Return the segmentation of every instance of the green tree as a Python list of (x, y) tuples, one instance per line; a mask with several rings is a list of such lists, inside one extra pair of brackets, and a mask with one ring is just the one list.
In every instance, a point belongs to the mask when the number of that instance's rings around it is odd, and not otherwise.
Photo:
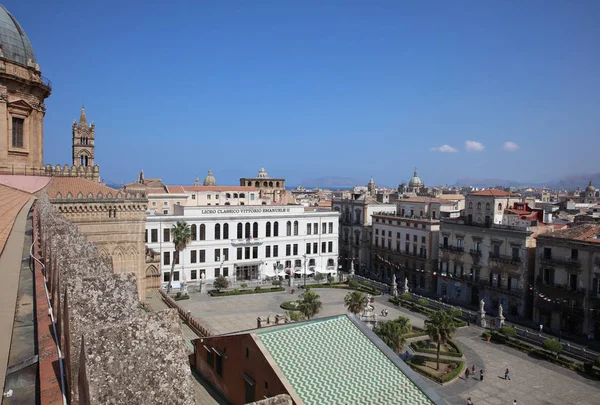
[(213, 287), (219, 292), (222, 290), (220, 289), (224, 289), (228, 288), (230, 283), (229, 282), (224, 276), (220, 276), (216, 278), (213, 283)]
[(404, 293), (399, 296), (400, 298), (401, 299), (405, 301), (411, 301), (412, 297), (413, 296), (409, 293)]
[(185, 250), (185, 249), (191, 240), (192, 236), (190, 226), (184, 221), (177, 221), (177, 223), (172, 226), (171, 230), (171, 234), (175, 249), (170, 272), (169, 275), (169, 279), (167, 287), (167, 294), (170, 293), (173, 275), (175, 264), (179, 262), (179, 256), (181, 251)]
[(303, 294), (298, 302), (298, 310), (308, 319), (309, 319), (318, 313), (322, 306), (319, 295), (313, 292), (308, 291)]
[(316, 281), (320, 284), (325, 278), (324, 274), (320, 273), (318, 273), (315, 277), (315, 281)]
[(425, 299), (421, 298), (422, 299), (418, 299), (417, 303), (421, 306), (426, 307), (429, 305), (429, 301)]
[(344, 301), (346, 307), (348, 311), (354, 314), (359, 314), (363, 310), (367, 303), (367, 297), (364, 293), (357, 291), (352, 291), (345, 296)]
[(429, 319), (425, 321), (425, 329), (431, 341), (437, 344), (437, 370), (439, 370), (439, 362), (441, 345), (451, 339), (456, 330), (456, 326), (451, 316), (445, 310), (440, 310), (432, 313)]
[(555, 339), (551, 338), (552, 339), (548, 339), (544, 340), (543, 345), (544, 349), (545, 349), (549, 351), (557, 357), (559, 356), (559, 354), (563, 349), (563, 348), (562, 344)]
[(327, 282), (328, 284), (332, 284), (334, 282), (334, 278), (331, 274), (327, 276)]
[(292, 322), (305, 320), (305, 319), (304, 315), (300, 312), (296, 311), (285, 311), (285, 315), (288, 322)]
[(462, 317), (462, 312), (460, 309), (453, 307), (447, 310), (450, 316), (454, 318), (458, 318)]
[(406, 340), (404, 336), (411, 331), (412, 328), (409, 319), (405, 317), (400, 317), (395, 320), (381, 323), (378, 327), (374, 328), (374, 331), (382, 340), (387, 345), (397, 354), (401, 354)]

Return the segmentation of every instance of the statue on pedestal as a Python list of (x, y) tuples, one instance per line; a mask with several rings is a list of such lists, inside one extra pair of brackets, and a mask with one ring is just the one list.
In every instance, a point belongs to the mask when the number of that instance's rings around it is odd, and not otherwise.
[(354, 265), (354, 259), (351, 259), (351, 262), (350, 275), (354, 275), (355, 274)]
[(394, 273), (392, 281), (392, 296), (397, 297), (398, 295), (397, 283), (396, 279), (396, 275)]
[(482, 298), (480, 302), (480, 307), (479, 312), (485, 313), (484, 306), (485, 306), (485, 302)]
[(500, 327), (504, 326), (505, 318), (503, 315), (503, 307), (500, 303), (499, 308), (498, 323), (499, 327)]
[(485, 328), (487, 325), (486, 321), (485, 316), (486, 313), (484, 308), (485, 304), (485, 300), (481, 299), (480, 304), (480, 308), (477, 314), (477, 324), (480, 326)]
[(403, 288), (403, 293), (408, 293), (409, 291), (408, 283), (408, 279), (409, 278), (405, 277), (405, 280)]

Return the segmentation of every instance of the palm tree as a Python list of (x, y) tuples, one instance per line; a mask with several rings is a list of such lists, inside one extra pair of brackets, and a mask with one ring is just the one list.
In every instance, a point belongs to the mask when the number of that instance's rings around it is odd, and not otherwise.
[(439, 310), (430, 315), (430, 319), (425, 321), (425, 330), (428, 334), (431, 341), (437, 344), (437, 370), (439, 370), (439, 362), (441, 345), (451, 339), (456, 330), (456, 326), (450, 314), (443, 310)]
[(177, 221), (177, 223), (172, 226), (171, 230), (171, 234), (173, 242), (175, 247), (174, 256), (172, 262), (171, 270), (169, 275), (169, 279), (167, 287), (167, 295), (170, 292), (175, 263), (177, 263), (179, 258), (179, 253), (185, 249), (191, 240), (192, 236), (190, 226), (184, 221)]
[(298, 302), (297, 309), (308, 319), (317, 314), (321, 308), (323, 303), (319, 300), (320, 296), (313, 292), (308, 291), (302, 295), (302, 298)]
[(407, 317), (401, 317), (387, 322), (382, 322), (379, 326), (374, 329), (374, 331), (381, 339), (387, 345), (397, 354), (401, 353), (406, 340), (404, 336), (411, 331), (412, 327), (410, 321)]
[(354, 291), (347, 294), (344, 299), (345, 306), (346, 306), (348, 311), (356, 315), (360, 313), (364, 309), (367, 304), (367, 296), (363, 293), (358, 291)]

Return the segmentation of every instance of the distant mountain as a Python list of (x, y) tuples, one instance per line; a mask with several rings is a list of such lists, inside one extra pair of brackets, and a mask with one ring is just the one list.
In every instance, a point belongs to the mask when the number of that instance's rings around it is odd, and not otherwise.
[(362, 183), (358, 180), (353, 178), (343, 177), (321, 177), (319, 178), (307, 179), (302, 181), (297, 185), (307, 188), (338, 188), (345, 187), (350, 188), (357, 185), (359, 185)]
[(585, 174), (571, 175), (557, 180), (553, 180), (546, 182), (521, 182), (517, 181), (491, 178), (491, 179), (466, 178), (457, 180), (456, 186), (491, 187), (495, 186), (510, 187), (543, 187), (574, 190), (579, 187), (584, 188), (586, 187), (591, 179), (593, 183), (596, 187), (600, 187), (600, 173), (593, 174)]

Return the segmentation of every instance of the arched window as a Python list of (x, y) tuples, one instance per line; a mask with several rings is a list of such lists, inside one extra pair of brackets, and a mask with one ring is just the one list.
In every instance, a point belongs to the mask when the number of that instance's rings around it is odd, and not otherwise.
[(275, 223), (274, 221), (273, 230), (273, 235), (274, 237), (278, 237), (278, 233), (279, 225), (277, 221)]
[(469, 202), (469, 209), (472, 209), (473, 207), (473, 203), (471, 202)]
[(271, 180), (269, 183), (269, 187), (273, 187), (273, 183)]
[(286, 226), (286, 236), (291, 236), (291, 221), (287, 221)]
[(294, 235), (297, 236), (298, 234), (298, 221), (294, 221)]
[(267, 183), (265, 180), (263, 183), (263, 187), (267, 187)]
[(252, 186), (252, 182), (250, 181), (248, 181), (247, 184), (247, 186), (251, 187)]
[(239, 198), (245, 198), (245, 193), (240, 193), (239, 196)]
[(255, 187), (259, 187), (260, 183), (257, 181), (255, 181)]
[(214, 230), (215, 236), (215, 240), (220, 240), (221, 238), (221, 225), (217, 223), (218, 224), (215, 224)]
[(229, 239), (229, 227), (227, 223), (226, 222), (223, 226), (223, 239)]
[(500, 202), (498, 205), (498, 211), (502, 211), (502, 205)]
[(243, 239), (243, 225), (242, 223), (238, 223), (237, 226), (237, 239)]
[(253, 235), (252, 233), (253, 238), (258, 238), (258, 224), (259, 223), (255, 222), (253, 224)]
[(272, 236), (271, 235), (271, 222), (267, 222), (266, 225), (266, 232), (265, 236), (268, 237)]
[(233, 193), (233, 198), (238, 198), (238, 193)]
[(331, 259), (328, 259), (327, 263), (327, 267), (333, 267), (334, 265), (334, 259), (330, 258)]
[(478, 210), (481, 210), (482, 206), (481, 202), (478, 202), (477, 207)]
[(195, 241), (196, 239), (197, 241), (197, 228), (196, 224), (192, 224), (191, 227), (191, 239)]
[(276, 187), (279, 188), (280, 186), (280, 184), (278, 180), (276, 183)]
[(206, 229), (205, 224), (201, 224), (200, 227), (200, 231), (199, 240), (205, 240), (206, 238)]
[(486, 203), (486, 210), (490, 210), (490, 203)]
[(231, 198), (231, 194), (230, 193), (226, 193), (226, 198)]
[(251, 235), (251, 227), (249, 222), (248, 222), (246, 223), (245, 224), (245, 238), (249, 238)]

